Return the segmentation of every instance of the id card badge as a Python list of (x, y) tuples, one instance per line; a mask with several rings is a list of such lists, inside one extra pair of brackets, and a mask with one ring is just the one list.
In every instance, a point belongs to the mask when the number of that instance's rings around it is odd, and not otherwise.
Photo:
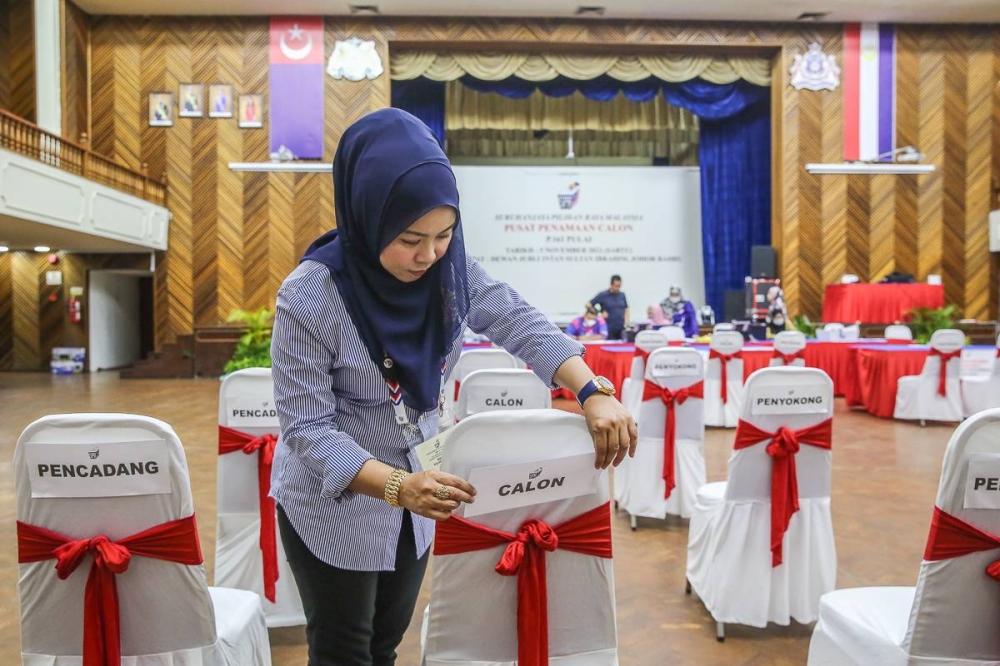
[(439, 472), (443, 459), (446, 443), (450, 430), (440, 433), (416, 446), (414, 450), (419, 460), (424, 471), (434, 470)]

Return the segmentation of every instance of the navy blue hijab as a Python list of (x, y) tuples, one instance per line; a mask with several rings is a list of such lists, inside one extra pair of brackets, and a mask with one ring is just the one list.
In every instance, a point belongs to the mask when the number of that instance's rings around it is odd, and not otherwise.
[[(401, 383), (405, 404), (419, 411), (429, 411), (438, 405), (442, 361), (458, 336), (469, 307), (466, 257), (460, 220), (457, 184), (449, 162), (430, 130), (419, 119), (404, 111), (391, 108), (373, 112), (351, 125), (342, 136), (332, 165), (338, 228), (325, 233), (309, 247), (302, 259), (325, 263), (370, 356), (387, 379)], [(448, 205), (456, 211), (456, 223), (448, 250), (421, 278), (408, 284), (397, 279), (382, 267), (379, 254), (400, 234), (427, 212)], [(386, 369), (384, 359), (391, 358), (393, 367)]]

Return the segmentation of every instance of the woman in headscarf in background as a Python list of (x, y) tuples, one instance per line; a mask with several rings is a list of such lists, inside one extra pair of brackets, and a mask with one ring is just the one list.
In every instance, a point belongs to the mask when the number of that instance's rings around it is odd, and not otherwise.
[(465, 480), (435, 470), (423, 471), (412, 447), (436, 435), (443, 403), (443, 384), (461, 353), (461, 336), (466, 325), (525, 360), (546, 384), (557, 384), (579, 393), (595, 446), (595, 467), (607, 467), (634, 453), (636, 434), (633, 420), (613, 395), (606, 395), (581, 357), (582, 345), (568, 338), (507, 284), (493, 280), (465, 253), (457, 187), (451, 166), (429, 129), (413, 116), (397, 109), (382, 109), (355, 122), (342, 136), (332, 167), (338, 228), (317, 239), (279, 290), (272, 342), (273, 374), (281, 434), (274, 456), (271, 494), (277, 502), (279, 531), (306, 613), (310, 666), (390, 666), (413, 613), (437, 519), (444, 520), (463, 502), (473, 502), (476, 490)]
[(647, 307), (647, 315), (650, 320), (652, 329), (657, 330), (665, 326), (670, 325), (671, 321), (667, 319), (662, 305), (653, 303)]
[(696, 312), (692, 303), (684, 299), (680, 286), (672, 285), (667, 299), (661, 303), (664, 312), (671, 316), (673, 325), (683, 327), (686, 337), (690, 338), (697, 337), (699, 330)]
[(766, 323), (770, 331), (773, 335), (785, 330), (788, 318), (787, 310), (783, 296), (783, 291), (777, 286), (771, 286), (767, 293), (768, 311), (766, 317)]

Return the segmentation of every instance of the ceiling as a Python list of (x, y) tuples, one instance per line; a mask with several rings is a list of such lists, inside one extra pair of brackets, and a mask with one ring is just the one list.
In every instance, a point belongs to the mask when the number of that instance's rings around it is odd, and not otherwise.
[(154, 250), (144, 246), (127, 243), (90, 234), (4, 215), (0, 215), (0, 245), (7, 245), (12, 250), (31, 250), (36, 246), (43, 245), (48, 246), (54, 251), (97, 253), (148, 253)]
[(805, 12), (830, 12), (824, 21), (837, 23), (861, 21), (911, 23), (1000, 23), (1000, 0), (821, 0), (742, 0), (739, 4), (729, 0), (429, 0), (239, 0), (169, 0), (74, 0), (82, 9), (91, 14), (162, 15), (241, 15), (302, 14), (345, 15), (350, 13), (349, 5), (376, 5), (382, 15), (462, 17), (472, 16), (573, 18), (579, 5), (606, 7), (603, 19), (641, 19), (793, 22)]

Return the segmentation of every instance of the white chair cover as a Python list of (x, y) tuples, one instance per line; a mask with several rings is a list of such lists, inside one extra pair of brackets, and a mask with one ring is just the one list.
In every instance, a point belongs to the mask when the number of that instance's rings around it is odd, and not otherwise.
[[(772, 459), (766, 452), (767, 441), (733, 452), (729, 462), (727, 482), (709, 484), (698, 490), (696, 506), (690, 522), (687, 561), (687, 579), (716, 622), (765, 627), (769, 621), (787, 626), (792, 618), (803, 624), (816, 620), (821, 594), (835, 588), (837, 563), (830, 506), (831, 451), (803, 444), (795, 458), (800, 510), (793, 515), (783, 541), (783, 563), (772, 568), (770, 541)], [(741, 418), (766, 431), (775, 432), (781, 425), (797, 431), (833, 417), (833, 383), (822, 370), (787, 367), (759, 369), (748, 378), (745, 389), (746, 397)], [(800, 395), (823, 396), (827, 409), (820, 413), (754, 415), (753, 402), (767, 394), (786, 389), (801, 391)]]
[(456, 383), (460, 384), (468, 375), (477, 370), (488, 369), (517, 369), (525, 367), (521, 361), (502, 348), (477, 348), (462, 352), (444, 386), (444, 393), (445, 403), (440, 422), (442, 430), (454, 424), (457, 399)]
[(860, 338), (860, 327), (857, 323), (843, 328), (841, 335), (842, 340), (846, 342), (857, 342)]
[[(215, 583), (220, 586), (252, 591), (260, 595), (269, 628), (306, 624), (300, 597), (278, 533), (277, 540), (279, 576), (276, 586), (274, 604), (265, 598), (262, 571), (262, 552), (260, 546), (260, 522), (257, 459), (258, 453), (251, 455), (235, 452), (219, 456), (217, 490), (218, 511), (216, 539)], [(220, 388), (218, 423), (255, 437), (267, 434), (279, 435), (279, 427), (276, 410), (273, 417), (257, 420), (260, 425), (238, 425), (234, 412), (252, 405), (266, 411), (274, 409), (273, 384), (270, 368), (252, 368), (235, 372), (226, 377)]]
[[(516, 626), (516, 599), (517, 578), (497, 575), (494, 568), (504, 550), (500, 547), (458, 555), (435, 555), (430, 604), (426, 618), (425, 666), (514, 666), (517, 655)], [(547, 574), (550, 664), (554, 666), (618, 666), (612, 560), (558, 550), (546, 554)], [(553, 410), (480, 413), (460, 422), (451, 431), (441, 469), (467, 479), (474, 468), (538, 461), (539, 465), (559, 457), (593, 453), (593, 444), (583, 417)], [(512, 534), (528, 519), (540, 519), (553, 526), (608, 502), (607, 473), (601, 472), (596, 494), (473, 516), (470, 521)], [(464, 505), (455, 514), (464, 515)]]
[[(938, 394), (941, 358), (930, 354), (925, 361), (921, 374), (901, 377), (898, 381), (894, 415), (895, 419), (945, 421), (961, 421), (964, 414), (959, 376), (961, 360), (957, 357), (950, 359), (946, 367), (946, 396)], [(949, 353), (962, 349), (965, 341), (965, 336), (962, 331), (954, 329), (944, 329), (933, 332), (930, 342), (931, 349), (945, 353)]]
[[(621, 402), (635, 418), (637, 418), (641, 401), (641, 385), (645, 370), (645, 360), (637, 354), (632, 361), (629, 377), (625, 379), (622, 389)], [(636, 335), (635, 344), (636, 348), (648, 353), (668, 345), (667, 335), (660, 330), (655, 331), (641, 331)], [(617, 475), (620, 470), (615, 470)]]
[(835, 333), (839, 336), (841, 331), (843, 331), (845, 327), (844, 324), (835, 322), (833, 322), (824, 324), (823, 330), (830, 333)]
[(547, 409), (551, 407), (551, 391), (532, 371), (526, 370), (492, 369), (474, 371), (468, 375), (461, 385), (456, 418), (463, 419), (477, 413), (500, 410), (533, 409)]
[[(795, 354), (805, 349), (806, 345), (806, 339), (804, 334), (798, 331), (781, 331), (774, 338), (773, 345), (775, 350), (784, 354)], [(780, 367), (785, 365), (784, 360), (780, 358), (772, 358), (768, 365), (772, 367)], [(801, 358), (796, 358), (789, 365), (800, 367), (805, 367), (805, 360)]]
[[(986, 567), (998, 557), (995, 549), (949, 559), (922, 562), (916, 588), (878, 587), (837, 590), (823, 596), (809, 652), (809, 666), (858, 665), (876, 664), (890, 666), (913, 664), (940, 666), (958, 664), (970, 666), (1000, 663), (1000, 636), (995, 629), (1000, 621), (1000, 587), (985, 574)], [(1000, 457), (1000, 408), (976, 414), (956, 429), (946, 451), (935, 506), (989, 534), (1000, 535), (1000, 511), (988, 509), (964, 509), (964, 499), (971, 456), (984, 454), (993, 458)]]
[(913, 336), (911, 329), (907, 326), (902, 324), (895, 324), (886, 327), (883, 335), (886, 340), (903, 340), (912, 342)]
[[(616, 471), (615, 484), (620, 509), (626, 510), (631, 516), (663, 519), (668, 514), (688, 518), (693, 510), (697, 488), (705, 483), (706, 475), (703, 450), (704, 430), (703, 399), (692, 397), (675, 407), (675, 486), (669, 498), (664, 498), (665, 484), (663, 477), (664, 434), (667, 409), (661, 398), (651, 399), (641, 403), (638, 422), (638, 443), (635, 458), (626, 460)], [(644, 379), (674, 391), (701, 382), (704, 377), (704, 363), (702, 355), (697, 350), (667, 347), (652, 352), (649, 358)], [(620, 479), (616, 472), (628, 464), (628, 471)], [(666, 374), (662, 368), (682, 368), (675, 373)]]
[[(742, 409), (744, 394), (743, 380), (744, 364), (742, 359), (733, 359), (727, 363), (727, 400), (724, 404), (721, 397), (721, 359), (708, 358), (707, 365), (704, 397), (705, 417), (705, 425), (730, 428), (735, 427)], [(730, 355), (743, 349), (744, 339), (741, 333), (731, 330), (727, 331), (723, 330), (713, 334), (709, 349), (725, 355)]]
[(659, 329), (665, 336), (668, 344), (682, 342), (686, 339), (683, 327), (671, 325)]
[(997, 348), (992, 363), (992, 370), (986, 376), (961, 377), (963, 409), (966, 416), (970, 416), (979, 412), (1000, 407), (1000, 363), (997, 358), (1000, 354), (1000, 337), (997, 341)]
[(734, 324), (727, 322), (721, 322), (714, 325), (713, 330), (713, 334), (721, 331), (734, 331), (735, 329)]
[[(77, 539), (103, 535), (114, 541), (159, 524), (192, 516), (194, 510), (185, 455), (179, 439), (167, 423), (143, 416), (89, 413), (47, 416), (29, 425), (18, 440), (14, 460), (18, 520)], [(259, 596), (242, 590), (206, 587), (204, 565), (191, 566), (137, 555), (132, 557), (127, 570), (115, 577), (120, 606), (122, 663), (131, 666), (201, 666), (209, 664), (264, 666), (271, 664), (268, 636)], [(117, 443), (147, 442), (169, 460), (169, 493), (106, 497), (32, 497), (28, 461), (46, 445), (70, 445), (56, 453), (67, 465), (90, 461), (92, 451)], [(67, 580), (58, 580), (54, 559), (20, 565), (22, 661), (28, 666), (79, 666), (82, 656), (84, 589), (90, 567), (88, 555)]]
[(816, 331), (817, 340), (822, 341), (841, 341), (843, 336), (844, 324), (834, 322), (825, 324), (823, 328)]

